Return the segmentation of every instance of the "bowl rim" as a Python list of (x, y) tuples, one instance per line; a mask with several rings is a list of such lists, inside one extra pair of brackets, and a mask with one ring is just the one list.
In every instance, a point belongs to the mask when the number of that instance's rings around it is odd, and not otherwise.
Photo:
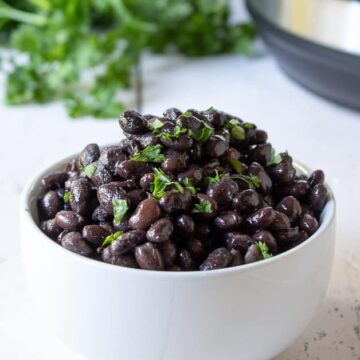
[[(226, 275), (232, 275), (257, 269), (269, 266), (295, 254), (306, 248), (319, 239), (335, 220), (336, 206), (335, 199), (332, 190), (326, 182), (324, 183), (328, 191), (328, 200), (321, 214), (321, 220), (320, 225), (316, 232), (305, 241), (291, 249), (270, 258), (255, 262), (243, 265), (208, 271), (201, 271), (197, 270), (187, 271), (158, 271), (124, 267), (107, 263), (80, 255), (62, 247), (43, 232), (38, 225), (30, 208), (31, 199), (38, 198), (40, 180), (46, 175), (58, 170), (69, 161), (78, 155), (78, 152), (43, 168), (34, 175), (26, 184), (21, 194), (20, 201), (20, 212), (21, 228), (28, 226), (32, 227), (40, 238), (44, 245), (52, 247), (55, 252), (58, 248), (59, 254), (67, 257), (87, 266), (95, 266), (107, 271), (114, 271), (124, 273), (133, 276), (135, 275), (149, 277), (176, 279), (183, 278), (187, 279), (191, 278), (216, 277)], [(305, 165), (295, 160), (293, 162), (295, 168), (302, 173), (308, 174), (312, 171)], [(21, 248), (23, 248), (23, 234), (21, 234)]]

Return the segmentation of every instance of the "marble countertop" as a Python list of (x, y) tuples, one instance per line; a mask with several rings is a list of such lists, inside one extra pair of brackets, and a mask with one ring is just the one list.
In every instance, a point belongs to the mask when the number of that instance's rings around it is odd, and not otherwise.
[[(176, 57), (147, 59), (145, 69), (144, 112), (160, 113), (167, 107), (174, 106), (184, 109), (193, 107), (204, 108), (211, 106), (229, 111), (257, 124), (268, 131), (272, 143), (279, 151), (287, 149), (294, 157), (314, 168), (322, 168), (326, 173), (327, 179), (335, 194), (338, 206), (336, 256), (330, 285), (325, 299), (316, 317), (303, 335), (275, 360), (323, 359), (327, 360), (348, 359), (360, 359), (360, 229), (359, 225), (360, 207), (360, 146), (360, 114), (328, 102), (308, 92), (289, 80), (280, 70), (271, 56), (265, 55), (254, 59), (232, 56), (192, 60)], [(18, 211), (18, 197), (28, 178), (40, 168), (82, 148), (89, 142), (107, 143), (120, 140), (121, 134), (115, 121), (99, 121), (88, 119), (73, 121), (68, 119), (61, 104), (10, 108), (0, 103), (0, 162), (1, 166), (0, 189), (2, 204), (0, 208), (1, 234), (0, 243), (0, 359), (9, 360), (82, 359), (39, 323), (27, 293), (20, 261)], [(3, 98), (4, 79), (0, 77), (0, 98)], [(130, 102), (133, 94), (127, 94)]]

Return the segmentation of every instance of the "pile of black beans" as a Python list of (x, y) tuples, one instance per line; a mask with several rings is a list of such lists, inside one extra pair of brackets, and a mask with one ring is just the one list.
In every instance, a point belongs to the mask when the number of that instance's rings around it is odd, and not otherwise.
[(203, 111), (191, 109), (185, 112), (172, 108), (165, 111), (162, 116), (142, 115), (135, 111), (127, 111), (120, 116), (119, 123), (125, 137), (116, 145), (101, 149), (95, 144), (88, 144), (78, 156), (65, 166), (64, 170), (49, 174), (42, 179), (42, 192), (39, 198), (38, 206), (41, 230), (65, 248), (81, 255), (115, 265), (152, 270), (184, 271), (199, 270), (210, 270), (243, 265), (272, 257), (302, 243), (318, 229), (320, 214), (328, 198), (322, 170), (316, 170), (308, 176), (296, 172), (291, 156), (287, 152), (277, 153), (267, 139), (267, 133), (252, 124), (213, 108)]

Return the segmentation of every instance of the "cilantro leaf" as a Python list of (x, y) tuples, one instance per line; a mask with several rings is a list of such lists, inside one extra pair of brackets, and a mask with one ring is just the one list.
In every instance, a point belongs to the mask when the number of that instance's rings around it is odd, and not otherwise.
[(194, 205), (194, 207), (191, 212), (194, 213), (211, 213), (212, 211), (212, 206), (210, 202), (206, 201), (200, 201), (199, 203)]
[(207, 141), (209, 137), (211, 137), (214, 133), (214, 129), (204, 122), (203, 121), (203, 125), (194, 135), (193, 133), (193, 138), (197, 141), (203, 143)]
[(114, 215), (114, 220), (115, 224), (119, 224), (121, 220), (122, 220), (128, 209), (128, 205), (126, 200), (120, 199), (113, 199), (112, 202), (113, 211)]
[(183, 193), (184, 190), (180, 183), (176, 181), (172, 181), (164, 172), (162, 169), (154, 168), (154, 181), (151, 186), (152, 194), (155, 198), (159, 199), (164, 196), (164, 195), (167, 190), (168, 186), (174, 185), (176, 187), (176, 191)]
[(103, 241), (101, 245), (101, 248), (107, 247), (109, 245), (120, 236), (124, 233), (122, 231), (118, 231), (106, 237)]
[(218, 170), (215, 170), (215, 175), (216, 176), (212, 177), (209, 176), (205, 178), (205, 181), (207, 185), (214, 184), (218, 182), (221, 178), (221, 176), (218, 172)]
[(164, 123), (158, 119), (156, 118), (153, 122), (149, 124), (149, 128), (151, 129), (154, 134), (157, 134), (164, 125)]
[(279, 164), (282, 160), (282, 158), (280, 154), (277, 154), (275, 149), (273, 147), (271, 150), (271, 158), (269, 162), (268, 161), (267, 166), (274, 165), (275, 165)]
[(197, 192), (196, 188), (193, 185), (191, 181), (188, 177), (185, 177), (184, 182), (184, 184), (187, 190), (188, 189), (192, 194), (193, 195), (195, 195)]
[(229, 159), (229, 162), (230, 164), (233, 168), (238, 174), (242, 174), (244, 171), (244, 167), (240, 160), (234, 159)]
[(133, 155), (130, 159), (131, 161), (146, 162), (152, 162), (159, 163), (163, 162), (165, 158), (163, 154), (161, 154), (162, 145), (158, 144), (156, 145), (150, 145), (145, 148), (142, 150), (137, 154)]
[(245, 139), (246, 135), (242, 122), (238, 119), (233, 118), (226, 122), (225, 127), (227, 129), (230, 131), (231, 138), (235, 139), (240, 141)]
[(69, 191), (66, 191), (63, 196), (63, 199), (65, 203), (69, 203), (71, 194)]
[(234, 179), (240, 179), (244, 181), (248, 184), (249, 188), (257, 188), (261, 185), (261, 181), (259, 177), (251, 175), (249, 176), (240, 174), (238, 175), (232, 175), (231, 178)]
[(266, 243), (264, 242), (258, 241), (260, 242), (256, 242), (256, 244), (260, 251), (263, 257), (263, 259), (267, 259), (272, 257), (273, 256), (270, 252), (269, 254), (269, 249)]
[(95, 163), (91, 163), (91, 164), (86, 165), (88, 166), (83, 167), (80, 169), (87, 177), (91, 179), (93, 175), (96, 170), (96, 165)]
[(184, 128), (183, 129), (180, 125), (176, 125), (173, 133), (165, 132), (160, 133), (156, 136), (159, 137), (164, 137), (169, 141), (173, 140), (171, 139), (176, 139), (180, 137), (183, 133), (184, 134), (188, 133), (188, 129)]

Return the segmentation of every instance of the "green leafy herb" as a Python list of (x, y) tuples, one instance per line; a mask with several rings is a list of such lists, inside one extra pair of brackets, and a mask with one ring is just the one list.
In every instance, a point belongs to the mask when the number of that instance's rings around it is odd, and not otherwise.
[(214, 129), (208, 125), (204, 122), (203, 121), (203, 125), (194, 135), (193, 133), (193, 138), (197, 141), (203, 143), (207, 141), (209, 137), (213, 135), (214, 133)]
[(203, 111), (206, 112), (213, 112), (217, 110), (212, 106), (211, 106), (207, 109)]
[(171, 139), (176, 139), (180, 137), (182, 134), (186, 134), (188, 131), (188, 129), (184, 128), (183, 129), (180, 125), (176, 125), (173, 133), (163, 132), (158, 134), (157, 137), (164, 137), (169, 141), (173, 140)]
[(246, 182), (250, 188), (257, 188), (261, 185), (261, 181), (259, 177), (251, 175), (250, 176), (244, 175), (238, 174), (240, 175), (232, 175), (231, 178), (236, 179), (240, 179)]
[(142, 150), (137, 154), (133, 155), (130, 159), (131, 161), (144, 162), (152, 162), (159, 163), (163, 162), (165, 158), (163, 154), (161, 152), (162, 146), (159, 144), (155, 145), (150, 145), (145, 148)]
[(256, 242), (256, 244), (260, 251), (264, 259), (267, 259), (272, 257), (273, 255), (270, 253), (269, 252), (268, 245), (267, 247), (266, 243), (259, 241), (260, 242)]
[(87, 177), (91, 179), (93, 175), (96, 170), (96, 165), (95, 163), (91, 163), (91, 164), (86, 165), (88, 166), (83, 167), (80, 169)]
[(196, 203), (193, 209), (192, 208), (192, 213), (211, 213), (212, 211), (212, 206), (210, 202), (206, 201), (200, 201), (197, 205)]
[(115, 224), (119, 224), (121, 220), (122, 220), (128, 209), (128, 205), (126, 200), (120, 199), (113, 199), (112, 202), (113, 211), (114, 215), (114, 220)]
[(254, 124), (250, 123), (244, 123), (243, 126), (245, 129), (252, 129), (256, 126)]
[(192, 194), (193, 195), (195, 195), (197, 192), (196, 188), (193, 185), (191, 181), (188, 177), (185, 177), (184, 182), (184, 184), (187, 190), (188, 189)]
[(149, 127), (155, 135), (156, 134), (157, 134), (164, 125), (164, 123), (158, 119), (155, 119), (149, 126)]
[(69, 203), (71, 194), (69, 191), (66, 191), (63, 196), (63, 199), (65, 203)]
[(159, 199), (164, 196), (168, 186), (173, 185), (175, 186), (177, 191), (181, 193), (183, 193), (184, 190), (180, 183), (173, 181), (165, 174), (163, 170), (156, 168), (154, 168), (154, 177), (155, 175), (154, 181), (150, 189), (152, 191), (152, 195), (156, 198)]
[(249, 54), (256, 33), (252, 24), (241, 24), (232, 22), (229, 0), (196, 1), (192, 0), (175, 1), (171, 0), (87, 0), (33, 0), (29, 1), (13, 0), (0, 0), (0, 39), (7, 42), (7, 46), (27, 55), (28, 62), (14, 63), (11, 72), (7, 75), (6, 100), (8, 104), (45, 103), (56, 100), (64, 100), (69, 114), (73, 117), (94, 116), (98, 118), (115, 117), (126, 107), (119, 97), (119, 91), (133, 87), (132, 74), (141, 65), (142, 52), (165, 53), (170, 48), (188, 56), (204, 56), (231, 52)]
[(244, 167), (240, 160), (234, 159), (230, 159), (229, 162), (230, 164), (233, 168), (238, 174), (243, 174), (244, 170)]
[(271, 150), (271, 158), (269, 162), (267, 163), (268, 167), (270, 165), (274, 165), (279, 164), (282, 160), (282, 158), (280, 154), (277, 154), (275, 149), (273, 147)]
[(230, 131), (230, 134), (233, 139), (241, 141), (242, 140), (244, 140), (246, 135), (243, 125), (239, 119), (235, 119), (234, 117), (234, 119), (230, 119), (230, 120), (226, 122), (225, 127), (227, 129)]
[(221, 175), (219, 174), (217, 170), (215, 170), (215, 175), (214, 177), (210, 177), (210, 176), (205, 178), (205, 181), (207, 185), (211, 184), (215, 184), (216, 183), (221, 179)]
[(102, 244), (101, 247), (102, 248), (107, 247), (109, 245), (120, 236), (124, 233), (121, 231), (117, 231), (119, 232), (115, 232), (115, 233), (108, 236), (104, 239)]
[(191, 111), (187, 111), (182, 114), (182, 115), (187, 117), (192, 116), (193, 116), (193, 113)]

